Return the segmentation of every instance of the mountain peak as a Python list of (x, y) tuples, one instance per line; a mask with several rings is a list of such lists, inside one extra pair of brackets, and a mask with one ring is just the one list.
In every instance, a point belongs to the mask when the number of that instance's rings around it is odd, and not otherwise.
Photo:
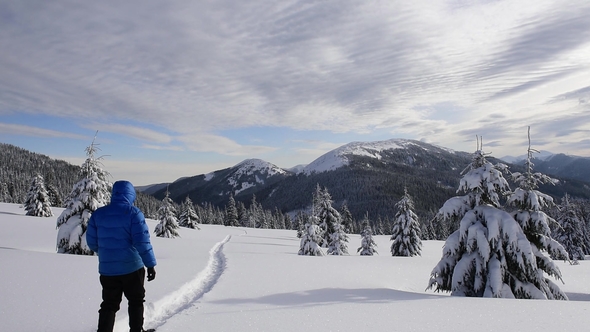
[(279, 167), (269, 162), (265, 161), (261, 159), (251, 158), (253, 159), (247, 159), (232, 167), (238, 170), (236, 172), (241, 174), (248, 173), (252, 173), (257, 171), (263, 173), (267, 173), (269, 177), (277, 174), (284, 174), (287, 172)]
[[(418, 146), (426, 150), (431, 145), (414, 139), (393, 139), (380, 141), (366, 142), (354, 142), (346, 144), (323, 155), (305, 167), (303, 171), (308, 175), (315, 172), (318, 173), (329, 171), (348, 165), (350, 161), (349, 156), (365, 156), (380, 159), (382, 158), (382, 152), (388, 150), (401, 149), (405, 149), (411, 146)], [(454, 151), (445, 148), (446, 151), (453, 153)]]

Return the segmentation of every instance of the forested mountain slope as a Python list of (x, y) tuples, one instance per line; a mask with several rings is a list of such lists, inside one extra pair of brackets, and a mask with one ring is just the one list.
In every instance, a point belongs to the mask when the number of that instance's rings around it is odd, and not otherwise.
[[(356, 220), (368, 213), (370, 218), (391, 218), (395, 212), (394, 204), (402, 197), (405, 187), (414, 198), (416, 213), (422, 218), (430, 218), (446, 200), (456, 194), (461, 172), (471, 161), (472, 153), (454, 151), (419, 141), (402, 139), (393, 139), (388, 141), (350, 143), (324, 154), (305, 167), (299, 169), (299, 173), (283, 170), (267, 162), (247, 160), (233, 167), (207, 174), (184, 178), (169, 185), (170, 196), (178, 203), (188, 195), (195, 203), (209, 202), (220, 207), (224, 206), (231, 195), (248, 205), (254, 197), (266, 209), (277, 208), (285, 213), (309, 208), (317, 184), (328, 189), (337, 207), (346, 204)], [(560, 198), (567, 192), (577, 197), (590, 198), (590, 189), (586, 183), (573, 180), (562, 181), (556, 186), (543, 186), (542, 191)], [(154, 194), (161, 199), (165, 194), (166, 189), (162, 189)], [(521, 171), (521, 166), (511, 164), (510, 171)], [(489, 157), (494, 164), (500, 161)]]
[(32, 178), (37, 174), (41, 174), (44, 178), (46, 186), (53, 186), (59, 194), (61, 198), (64, 198), (70, 193), (75, 182), (79, 181), (80, 167), (72, 165), (65, 161), (53, 159), (47, 156), (29, 151), (13, 145), (0, 143), (0, 201), (12, 203), (22, 203), (31, 184)]

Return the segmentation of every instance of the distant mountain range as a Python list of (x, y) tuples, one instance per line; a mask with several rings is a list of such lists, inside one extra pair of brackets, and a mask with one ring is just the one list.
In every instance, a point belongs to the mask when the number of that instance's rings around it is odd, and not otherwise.
[[(516, 157), (512, 156), (505, 156), (498, 159), (500, 159), (508, 163), (515, 164), (519, 163), (523, 163), (527, 159), (527, 155), (521, 155)], [(533, 158), (536, 160), (545, 160), (550, 157), (554, 155), (554, 153), (544, 150), (542, 150), (538, 152), (540, 153), (534, 153)]]
[[(238, 200), (247, 204), (254, 198), (267, 209), (277, 208), (286, 213), (306, 209), (311, 205), (312, 195), (317, 185), (328, 188), (337, 207), (346, 204), (355, 218), (362, 218), (367, 211), (371, 217), (393, 218), (395, 211), (394, 206), (403, 194), (405, 186), (415, 199), (417, 213), (424, 218), (434, 214), (448, 198), (454, 196), (461, 176), (460, 172), (471, 162), (472, 153), (460, 152), (415, 140), (393, 139), (379, 142), (355, 142), (344, 145), (321, 156), (308, 165), (285, 169), (259, 159), (248, 159), (232, 167), (210, 173), (183, 178), (169, 184), (159, 184), (143, 189), (160, 200), (168, 190), (173, 201), (180, 202), (188, 196), (196, 203), (209, 202), (220, 207), (225, 206), (231, 194)], [(559, 186), (543, 186), (542, 191), (559, 198), (565, 193), (584, 198), (590, 198), (590, 186), (571, 176), (561, 176), (546, 172), (561, 179)], [(543, 163), (536, 159), (535, 171), (549, 170), (572, 175), (570, 168), (578, 162), (556, 158), (553, 154), (549, 160), (555, 159), (555, 163)], [(518, 162), (512, 166), (512, 171), (523, 170)], [(490, 157), (491, 162), (500, 161)], [(557, 164), (560, 160), (566, 164)]]
[[(317, 185), (328, 188), (337, 209), (346, 204), (356, 220), (360, 220), (367, 212), (372, 221), (379, 217), (392, 219), (396, 211), (394, 206), (403, 194), (405, 186), (415, 201), (416, 213), (422, 218), (430, 218), (447, 199), (455, 195), (462, 171), (471, 161), (472, 153), (456, 151), (414, 140), (393, 139), (379, 142), (355, 142), (344, 145), (321, 156), (308, 165), (285, 169), (259, 159), (248, 159), (232, 167), (205, 174), (180, 178), (172, 183), (163, 183), (137, 187), (144, 193), (162, 200), (167, 189), (172, 199), (179, 203), (188, 196), (197, 204), (208, 202), (221, 208), (226, 205), (231, 195), (248, 206), (254, 198), (266, 209), (278, 209), (286, 213), (292, 213), (309, 208)], [(31, 177), (40, 172), (64, 197), (71, 191), (72, 185), (78, 178), (79, 167), (70, 165), (62, 161), (52, 161), (46, 156), (35, 154), (14, 146), (0, 143), (0, 189), (5, 188), (13, 201), (22, 202), (28, 188)], [(590, 186), (587, 181), (590, 177), (590, 158), (585, 158), (549, 153), (542, 159), (534, 159), (535, 171), (550, 175), (560, 180), (557, 186), (543, 185), (539, 190), (560, 199), (566, 193), (576, 197), (590, 199)], [(510, 166), (511, 171), (522, 171), (523, 158), (516, 158)], [(501, 161), (490, 157), (493, 163)]]
[[(556, 154), (546, 151), (541, 151), (538, 154), (534, 154), (533, 158), (534, 170), (548, 175), (566, 179), (580, 180), (581, 181), (590, 182), (590, 158), (561, 154)], [(524, 156), (514, 157), (508, 156), (501, 158), (504, 161), (517, 165), (523, 165), (527, 156), (523, 155)]]

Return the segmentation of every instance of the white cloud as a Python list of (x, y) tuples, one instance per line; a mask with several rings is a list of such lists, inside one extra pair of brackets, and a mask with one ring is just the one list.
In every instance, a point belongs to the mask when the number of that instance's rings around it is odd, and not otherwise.
[(171, 136), (157, 131), (140, 127), (122, 124), (114, 123), (94, 123), (92, 124), (86, 124), (82, 126), (86, 128), (97, 130), (101, 132), (108, 132), (131, 137), (144, 141), (162, 144), (170, 143), (172, 140)]
[(62, 138), (66, 138), (86, 140), (90, 137), (71, 133), (47, 129), (31, 126), (14, 124), (4, 123), (0, 123), (0, 132), (3, 134), (15, 135), (30, 136), (39, 137)]
[(178, 140), (184, 143), (189, 150), (200, 152), (213, 152), (225, 155), (236, 156), (253, 156), (277, 150), (273, 147), (253, 145), (242, 145), (232, 140), (225, 137), (206, 133), (195, 133), (181, 136), (178, 137)]
[[(262, 145), (246, 145), (239, 139), (219, 136), (220, 131), (253, 127), (275, 127), (343, 133), (365, 133), (383, 129), (458, 149), (470, 145), (475, 132), (491, 138), (499, 151), (514, 149), (527, 125), (563, 119), (582, 121), (580, 110), (571, 103), (586, 100), (590, 63), (590, 2), (583, 0), (569, 1), (567, 5), (555, 0), (487, 1), (325, 1), (315, 2), (282, 0), (195, 2), (191, 0), (126, 2), (107, 0), (77, 4), (75, 11), (67, 1), (44, 2), (42, 6), (25, 1), (10, 1), (1, 8), (0, 30), (0, 113), (23, 110), (96, 123), (110, 123), (100, 129), (141, 139), (149, 149), (180, 149), (172, 142), (183, 142), (192, 151), (244, 156), (264, 154), (276, 148)], [(558, 137), (561, 144), (579, 142), (579, 134), (561, 135), (561, 129), (548, 125), (543, 136)], [(145, 123), (161, 132), (118, 123)], [(581, 114), (590, 110), (587, 102)], [(490, 113), (505, 117), (490, 118)]]

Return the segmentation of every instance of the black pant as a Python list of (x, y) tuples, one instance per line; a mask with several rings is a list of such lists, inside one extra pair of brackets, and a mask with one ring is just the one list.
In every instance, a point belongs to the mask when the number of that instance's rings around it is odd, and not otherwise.
[(128, 308), (130, 332), (138, 332), (142, 331), (143, 325), (143, 313), (144, 309), (143, 304), (145, 296), (144, 282), (146, 269), (142, 268), (129, 274), (117, 276), (100, 276), (100, 280), (102, 287), (102, 301), (99, 312), (98, 332), (112, 332), (114, 326), (116, 313), (119, 309), (123, 293), (128, 301)]

